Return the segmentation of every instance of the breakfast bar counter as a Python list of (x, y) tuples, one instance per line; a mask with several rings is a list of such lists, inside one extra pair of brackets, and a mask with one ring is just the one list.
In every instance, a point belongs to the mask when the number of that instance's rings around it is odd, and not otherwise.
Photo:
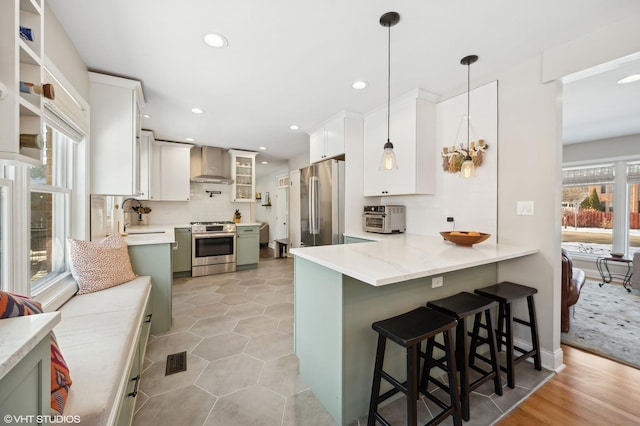
[[(497, 283), (497, 263), (537, 253), (537, 248), (496, 244), (490, 240), (472, 247), (457, 246), (438, 237), (401, 234), (389, 236), (375, 236), (370, 238), (379, 241), (290, 249), (295, 258), (294, 292), (294, 315), (295, 351), (300, 363), (300, 375), (339, 425), (349, 425), (367, 413), (376, 347), (376, 333), (370, 328), (373, 322), (400, 314), (423, 305), (428, 301)], [(390, 375), (400, 378), (404, 377), (404, 352), (399, 348), (389, 347), (385, 360)]]

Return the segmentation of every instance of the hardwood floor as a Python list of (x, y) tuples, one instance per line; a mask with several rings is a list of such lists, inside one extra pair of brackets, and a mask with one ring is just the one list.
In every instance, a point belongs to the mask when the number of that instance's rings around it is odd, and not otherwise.
[(563, 345), (565, 369), (544, 385), (501, 421), (497, 425), (530, 425), (535, 424), (558, 425), (625, 425), (640, 424), (640, 370), (592, 354), (575, 348)]

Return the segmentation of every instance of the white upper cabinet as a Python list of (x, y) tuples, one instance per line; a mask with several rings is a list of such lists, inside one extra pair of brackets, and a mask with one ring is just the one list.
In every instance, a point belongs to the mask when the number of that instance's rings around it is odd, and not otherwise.
[(436, 117), (435, 96), (419, 89), (392, 102), (390, 118), (390, 139), (394, 147), (398, 168), (389, 172), (381, 169), (380, 164), (384, 144), (387, 140), (387, 111), (386, 106), (372, 112), (365, 117), (364, 134), (364, 155), (363, 172), (364, 196), (377, 196), (423, 194), (435, 194), (436, 182), (435, 162), (436, 150)]
[[(43, 82), (43, 60), (44, 8), (42, 0), (1, 0), (0, 6), (0, 77), (0, 160), (36, 165), (41, 164), (41, 148), (30, 143), (23, 147), (20, 142), (20, 135), (27, 135), (26, 140), (33, 140), (35, 135), (42, 134), (43, 96), (38, 93)], [(34, 94), (27, 92), (25, 83), (33, 84), (37, 89)]]
[(231, 201), (236, 202), (251, 202), (255, 201), (255, 158), (258, 153), (238, 150), (229, 150), (231, 170), (231, 178), (233, 181), (231, 192)]
[(151, 144), (150, 179), (150, 194), (149, 199), (155, 201), (188, 201), (190, 198), (190, 152), (194, 145), (153, 140)]
[(139, 158), (140, 170), (140, 189), (139, 194), (136, 198), (140, 200), (148, 200), (152, 198), (150, 194), (151, 190), (152, 168), (151, 166), (152, 158), (152, 145), (154, 141), (154, 136), (152, 131), (142, 130), (140, 138)]
[(144, 104), (144, 99), (140, 82), (102, 74), (90, 72), (91, 136), (91, 193), (98, 194), (140, 196), (140, 156), (141, 110)]
[(362, 117), (356, 114), (346, 112), (342, 112), (325, 122), (320, 128), (316, 129), (309, 133), (310, 137), (310, 163), (313, 163), (337, 157), (345, 154), (345, 144), (349, 142), (350, 128), (354, 122), (361, 126)]

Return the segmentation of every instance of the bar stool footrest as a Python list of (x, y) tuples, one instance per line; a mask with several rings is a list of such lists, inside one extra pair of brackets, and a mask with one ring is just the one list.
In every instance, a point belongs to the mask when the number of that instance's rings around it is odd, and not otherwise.
[(513, 320), (513, 322), (520, 323), (518, 324), (524, 325), (528, 327), (531, 327), (531, 323), (522, 319), (514, 317)]
[(388, 421), (377, 412), (375, 412), (374, 415), (377, 421), (381, 423), (385, 426), (392, 426)]
[(381, 371), (380, 373), (382, 378), (394, 386), (394, 389), (391, 389), (397, 391), (392, 394), (392, 395), (398, 392), (402, 392), (406, 394), (407, 394), (407, 382), (400, 382), (392, 376), (385, 372), (386, 371)]
[[(479, 359), (487, 364), (491, 365), (491, 360), (482, 355), (477, 354), (476, 353), (475, 358)], [(475, 365), (475, 364), (470, 363), (469, 366), (471, 368), (476, 368)]]

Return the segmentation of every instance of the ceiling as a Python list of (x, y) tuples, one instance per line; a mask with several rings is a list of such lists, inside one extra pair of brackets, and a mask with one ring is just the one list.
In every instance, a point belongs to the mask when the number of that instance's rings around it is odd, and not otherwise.
[[(458, 0), (445, 1), (407, 0), (271, 0), (180, 0), (47, 0), (90, 70), (141, 80), (147, 103), (142, 127), (153, 130), (157, 139), (183, 141), (190, 136), (198, 144), (259, 151), (263, 146), (259, 159), (278, 163), (308, 150), (308, 132), (341, 110), (365, 113), (387, 102), (387, 29), (378, 24), (381, 14), (394, 10), (401, 15), (400, 23), (391, 29), (391, 97), (399, 96), (419, 87), (447, 97), (466, 90), (466, 68), (460, 65), (461, 57), (475, 53), (481, 58), (471, 67), (472, 80), (494, 75), (496, 71), (599, 28), (640, 13), (640, 2), (634, 0), (538, 0), (534, 2)], [(640, 134), (640, 83), (620, 86), (603, 74), (572, 83), (565, 91), (565, 140), (573, 142), (600, 137), (618, 136), (611, 129)], [(228, 38), (228, 47), (216, 50), (203, 43), (203, 36), (213, 31)], [(350, 85), (357, 80), (366, 80), (370, 86), (357, 92)], [(193, 106), (206, 111), (199, 115), (191, 113)], [(625, 65), (640, 72), (638, 63)], [(289, 130), (291, 124), (299, 125), (299, 130)], [(632, 113), (621, 107), (636, 107)], [(602, 92), (591, 92), (596, 85)]]

